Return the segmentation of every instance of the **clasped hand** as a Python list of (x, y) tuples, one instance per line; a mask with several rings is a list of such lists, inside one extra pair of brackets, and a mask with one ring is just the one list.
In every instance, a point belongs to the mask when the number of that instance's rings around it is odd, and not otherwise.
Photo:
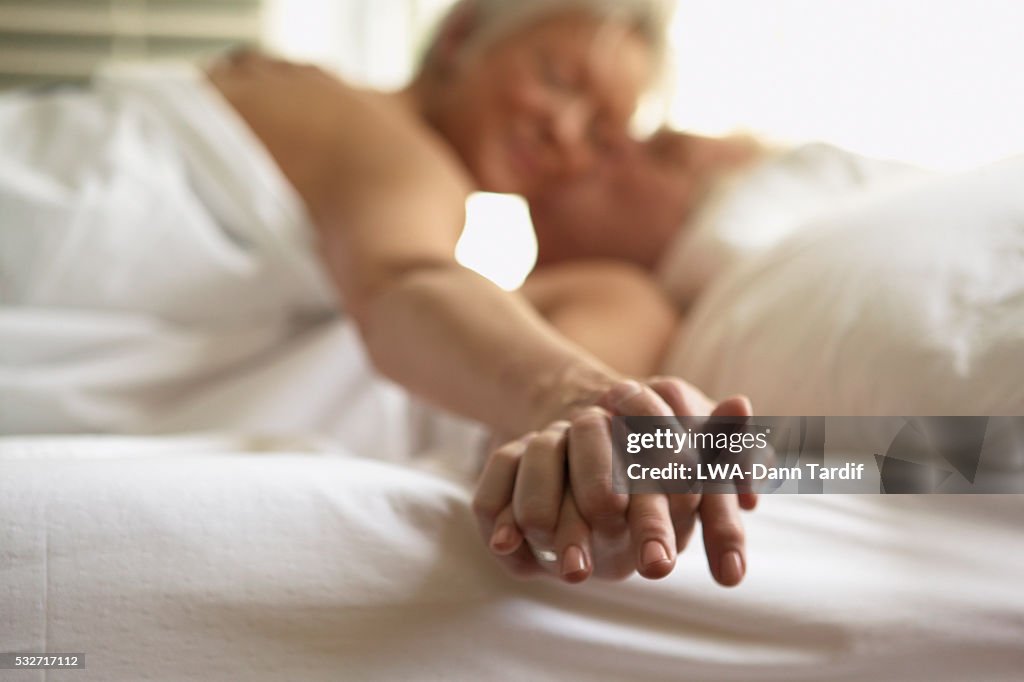
[(591, 405), (491, 451), (482, 473), (472, 506), (483, 538), (503, 566), (515, 576), (547, 574), (575, 584), (592, 576), (621, 580), (636, 571), (650, 580), (665, 577), (674, 569), (677, 554), (685, 549), (700, 518), (707, 560), (713, 577), (725, 587), (740, 584), (746, 569), (744, 532), (739, 509), (754, 509), (756, 494), (626, 494), (613, 491), (611, 416), (751, 416), (750, 402), (741, 397), (728, 399), (715, 406), (705, 395), (687, 383), (675, 378), (655, 378), (643, 383), (623, 380)]

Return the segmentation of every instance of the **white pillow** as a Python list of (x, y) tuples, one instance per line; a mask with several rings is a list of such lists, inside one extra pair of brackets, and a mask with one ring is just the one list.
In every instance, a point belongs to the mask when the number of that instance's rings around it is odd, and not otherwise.
[(754, 166), (724, 179), (712, 190), (700, 209), (681, 230), (658, 266), (659, 282), (681, 306), (688, 305), (722, 272), (742, 261), (763, 253), (807, 226), (812, 217), (860, 201), (868, 193), (897, 190), (909, 183), (930, 176), (927, 171), (903, 164), (867, 158), (827, 144), (813, 143), (772, 154)]
[(716, 278), (690, 311), (668, 356), (665, 371), (685, 377), (715, 397), (743, 392), (752, 398), (756, 412), (766, 415), (1024, 415), (1024, 190), (1024, 156), (966, 174), (933, 179), (826, 216), (772, 250), (735, 264)]

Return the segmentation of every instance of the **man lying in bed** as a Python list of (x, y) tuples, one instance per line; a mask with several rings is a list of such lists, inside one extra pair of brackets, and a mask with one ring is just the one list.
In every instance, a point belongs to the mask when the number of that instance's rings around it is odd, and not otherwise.
[[(724, 179), (756, 164), (769, 153), (749, 137), (705, 138), (663, 129), (644, 142), (629, 141), (618, 148), (615, 155), (594, 166), (590, 172), (549, 191), (541, 191), (530, 197), (530, 208), (538, 245), (538, 265), (522, 289), (539, 311), (580, 344), (640, 376), (658, 372), (663, 350), (676, 327), (678, 307), (650, 276), (662, 257), (711, 193)], [(614, 338), (600, 331), (619, 324), (624, 310), (646, 329), (643, 347), (623, 348)]]
[[(708, 137), (663, 129), (646, 140), (628, 142), (586, 174), (530, 197), (530, 208), (538, 243), (538, 266), (522, 289), (544, 315), (586, 348), (642, 376), (659, 370), (662, 353), (677, 327), (677, 310), (687, 307), (726, 263), (749, 249), (780, 241), (816, 214), (867, 195), (869, 191), (921, 176), (925, 171), (903, 164), (866, 158), (820, 142), (786, 149), (767, 146), (748, 136)], [(626, 297), (639, 302), (629, 314), (644, 320), (645, 344), (627, 351), (601, 329), (612, 327), (628, 307)]]
[[(539, 247), (538, 267), (523, 286), (523, 292), (544, 316), (583, 347), (636, 374), (645, 375), (658, 371), (664, 350), (677, 329), (678, 309), (687, 306), (731, 255), (713, 237), (744, 225), (744, 234), (733, 235), (741, 252), (751, 242), (780, 239), (800, 226), (803, 220), (842, 202), (856, 200), (872, 189), (922, 175), (921, 170), (896, 163), (871, 160), (822, 143), (782, 150), (769, 148), (748, 137), (709, 138), (663, 129), (644, 142), (627, 142), (585, 174), (530, 196), (530, 205)], [(509, 477), (500, 461), (485, 470), (478, 498), (494, 514), (511, 500)], [(643, 343), (626, 345), (606, 330), (631, 325), (644, 329)], [(676, 252), (685, 248), (697, 253), (680, 267)], [(504, 536), (496, 534), (491, 548), (501, 555)], [(509, 546), (520, 538), (509, 530)], [(665, 292), (659, 292), (652, 275), (656, 275)], [(711, 234), (711, 243), (698, 243)]]
[[(729, 234), (742, 226), (744, 234), (761, 241), (780, 238), (795, 229), (800, 221), (874, 190), (927, 174), (922, 169), (895, 162), (870, 159), (827, 144), (813, 143), (786, 148), (770, 146), (748, 136), (706, 137), (663, 128), (643, 142), (632, 141), (619, 148), (616, 157), (603, 159), (592, 170), (554, 188), (530, 196), (530, 208), (538, 243), (538, 268), (525, 289), (543, 300), (549, 279), (561, 281), (564, 288), (582, 287), (584, 278), (600, 283), (594, 262), (632, 264), (671, 285), (676, 277), (695, 277), (694, 273), (672, 272), (675, 253), (696, 229)], [(675, 300), (679, 306), (690, 301)]]

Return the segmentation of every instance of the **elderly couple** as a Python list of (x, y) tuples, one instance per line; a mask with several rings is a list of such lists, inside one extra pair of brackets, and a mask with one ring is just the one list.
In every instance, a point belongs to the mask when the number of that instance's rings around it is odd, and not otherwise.
[[(626, 134), (639, 98), (652, 83), (662, 63), (667, 15), (663, 0), (461, 0), (447, 15), (411, 84), (396, 93), (357, 89), (316, 69), (241, 52), (211, 64), (205, 77), (259, 141), (302, 202), (316, 235), (316, 249), (345, 314), (355, 321), (370, 359), (379, 371), (427, 401), (488, 425), (500, 442), (483, 464), (474, 505), (482, 537), (499, 561), (516, 575), (545, 574), (568, 582), (639, 575), (656, 579), (669, 574), (700, 519), (708, 562), (716, 581), (729, 587), (740, 583), (747, 567), (740, 512), (757, 504), (754, 495), (622, 495), (612, 491), (610, 415), (749, 415), (752, 407), (743, 396), (716, 402), (680, 378), (654, 377), (676, 314), (646, 275), (716, 176), (752, 162), (761, 151), (748, 141), (707, 139), (664, 131), (641, 143)], [(507, 293), (454, 261), (454, 248), (463, 226), (466, 197), (475, 190), (521, 194), (532, 204), (542, 265), (520, 292)], [(180, 290), (194, 299), (197, 280)]]

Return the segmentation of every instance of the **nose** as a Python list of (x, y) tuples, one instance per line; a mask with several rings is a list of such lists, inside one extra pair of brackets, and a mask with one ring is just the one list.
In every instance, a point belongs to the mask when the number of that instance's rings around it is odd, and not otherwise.
[(589, 144), (589, 129), (591, 124), (592, 114), (588, 105), (578, 98), (564, 103), (553, 111), (549, 119), (548, 134), (549, 141), (559, 160), (560, 173), (571, 177), (582, 173), (588, 169), (593, 160), (593, 154)]

